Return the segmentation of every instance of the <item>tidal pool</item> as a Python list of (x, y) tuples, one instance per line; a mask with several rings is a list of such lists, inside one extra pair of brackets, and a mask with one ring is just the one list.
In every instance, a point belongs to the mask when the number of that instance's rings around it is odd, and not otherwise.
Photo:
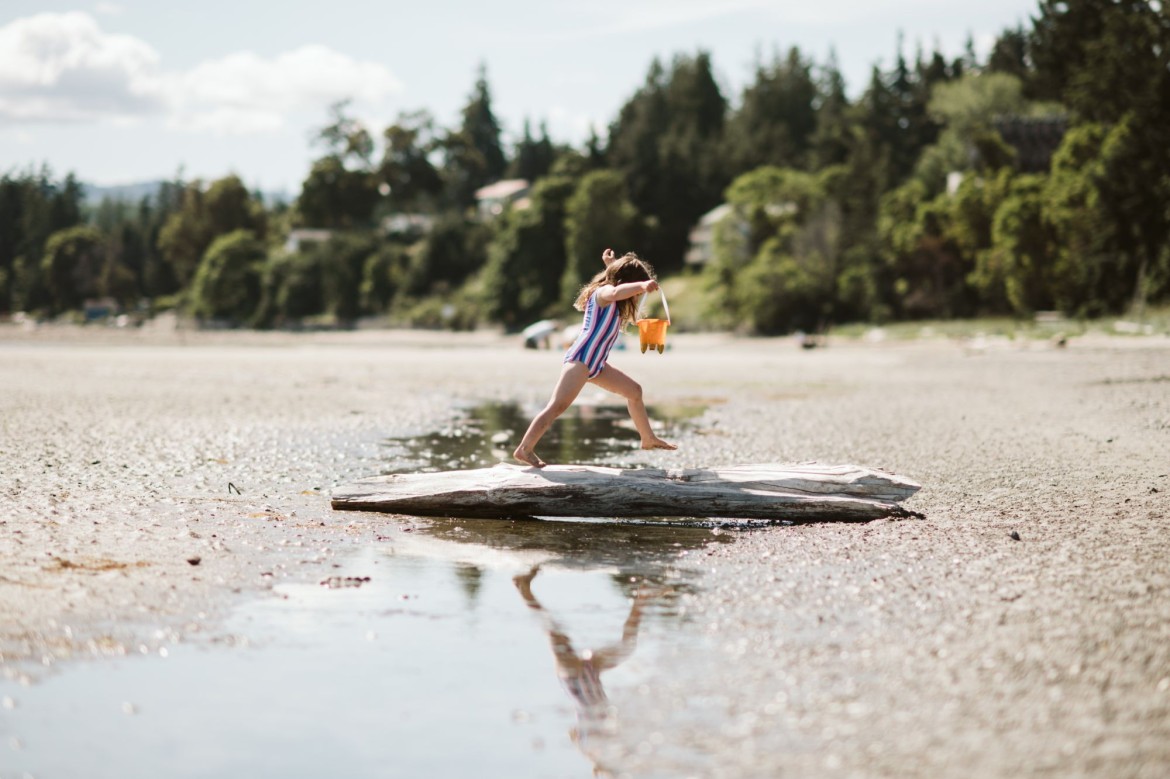
[[(598, 522), (397, 519), (390, 520), (383, 541), (337, 560), (317, 582), (277, 584), (273, 596), (250, 601), (236, 610), (211, 640), (170, 644), (158, 653), (67, 663), (29, 686), (0, 679), (0, 779), (74, 777), (380, 776), (605, 776), (620, 771), (621, 755), (639, 747), (622, 740), (622, 701), (646, 693), (644, 681), (680, 649), (702, 652), (706, 638), (690, 621), (683, 603), (703, 582), (686, 559), (729, 537), (705, 527)], [(474, 467), (505, 430), (515, 430), (525, 417), (516, 407), (485, 406), (436, 436), (390, 442), (387, 467)], [(630, 439), (620, 425), (625, 409), (610, 409), (563, 421), (574, 430), (554, 430), (550, 442), (580, 462), (612, 455)]]
[[(539, 408), (525, 408), (518, 404), (493, 402), (473, 406), (442, 430), (419, 436), (387, 439), (384, 443), (385, 473), (466, 469), (492, 466), (499, 462), (512, 462), (511, 454)], [(603, 461), (610, 464), (630, 465), (621, 458), (637, 450), (639, 438), (624, 405), (576, 404), (556, 420), (541, 441), (539, 451), (549, 462), (587, 464)], [(669, 440), (688, 428), (706, 408), (700, 405), (650, 406), (648, 412), (658, 434)]]

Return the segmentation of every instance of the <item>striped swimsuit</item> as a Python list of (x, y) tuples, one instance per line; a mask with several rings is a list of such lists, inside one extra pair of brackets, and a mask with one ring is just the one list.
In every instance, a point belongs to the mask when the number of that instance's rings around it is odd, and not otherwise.
[(566, 353), (563, 362), (581, 362), (589, 368), (588, 378), (592, 379), (599, 375), (605, 367), (609, 353), (621, 331), (619, 308), (617, 302), (598, 308), (594, 294), (590, 296), (585, 308), (582, 328), (576, 340)]

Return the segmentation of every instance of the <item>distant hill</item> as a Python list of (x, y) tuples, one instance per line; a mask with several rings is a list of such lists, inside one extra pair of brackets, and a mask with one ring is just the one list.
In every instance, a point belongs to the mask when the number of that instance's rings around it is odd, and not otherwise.
[[(138, 202), (144, 197), (152, 197), (156, 195), (161, 187), (165, 182), (161, 180), (153, 181), (137, 182), (119, 185), (105, 186), (83, 183), (86, 204), (96, 205), (106, 198), (129, 202)], [(270, 206), (278, 202), (290, 203), (294, 198), (286, 192), (261, 192), (260, 194), (266, 205)]]

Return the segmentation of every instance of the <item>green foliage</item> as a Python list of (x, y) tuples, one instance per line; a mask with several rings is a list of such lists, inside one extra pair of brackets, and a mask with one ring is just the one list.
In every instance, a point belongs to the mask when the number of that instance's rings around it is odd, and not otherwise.
[(232, 175), (218, 180), (205, 189), (200, 181), (196, 180), (184, 188), (179, 208), (169, 215), (158, 236), (158, 246), (164, 259), (169, 265), (179, 286), (187, 286), (192, 280), (206, 251), (218, 237), (240, 230), (248, 230), (262, 240), (265, 234), (267, 218), (261, 203), (255, 200), (237, 176)]
[(426, 236), (414, 250), (404, 283), (406, 293), (412, 296), (436, 294), (445, 295), (460, 286), (468, 277), (485, 264), (490, 231), (483, 225), (469, 220), (461, 215), (448, 213), (437, 220)]
[(482, 180), (478, 183), (481, 186), (502, 177), (507, 167), (507, 162), (500, 143), (500, 126), (492, 111), (490, 91), (487, 81), (486, 66), (481, 64), (473, 92), (462, 113), (463, 119), (461, 131), (470, 141), (471, 145), (483, 159)]
[(524, 122), (523, 135), (517, 146), (507, 173), (510, 178), (520, 178), (533, 182), (542, 177), (549, 174), (557, 157), (557, 151), (549, 138), (546, 125), (542, 123), (540, 127), (541, 137), (537, 139), (532, 137), (529, 122)]
[(360, 233), (340, 233), (334, 235), (326, 242), (315, 247), (311, 251), (320, 270), (322, 303), (324, 313), (335, 321), (341, 323), (350, 323), (361, 315), (361, 286), (367, 261), (377, 251), (377, 242), (372, 235)]
[(1125, 290), (1118, 290), (1108, 268), (1117, 250), (1107, 215), (1102, 207), (1096, 182), (1103, 173), (1099, 157), (1106, 130), (1101, 125), (1087, 124), (1070, 130), (1054, 156), (1052, 170), (1044, 191), (1045, 218), (1054, 231), (1053, 294), (1056, 306), (1064, 312), (1080, 316), (1092, 316), (1120, 308), (1125, 298)]
[(439, 172), (429, 158), (438, 146), (432, 117), (424, 111), (400, 114), (396, 123), (384, 131), (385, 150), (379, 169), (379, 179), (390, 188), (387, 197), (389, 208), (396, 211), (430, 211), (435, 209), (444, 184)]
[[(746, 172), (765, 165), (803, 169), (808, 166), (812, 138), (818, 126), (817, 105), (820, 91), (813, 75), (813, 64), (803, 57), (798, 48), (793, 47), (782, 61), (777, 54), (769, 65), (757, 64), (754, 81), (744, 88), (741, 105), (728, 122), (724, 136), (727, 163), (734, 172)], [(838, 83), (830, 81), (829, 89), (835, 89)]]
[[(884, 252), (889, 282), (888, 293), (892, 293), (889, 303), (895, 315), (913, 318), (962, 316), (969, 313), (972, 303), (967, 283), (968, 275), (973, 269), (972, 253), (964, 251), (958, 237), (961, 231), (954, 227), (956, 202), (943, 195), (929, 200), (925, 185), (915, 179), (883, 196), (878, 223), (878, 233)], [(971, 216), (978, 218), (985, 215), (976, 208)], [(978, 235), (978, 225), (968, 230)], [(974, 205), (983, 203), (976, 199)], [(969, 206), (973, 201), (963, 201)]]
[(315, 253), (306, 252), (289, 254), (275, 253), (270, 255), (264, 265), (262, 273), (262, 297), (252, 321), (258, 327), (267, 327), (295, 325), (304, 319), (322, 313), (324, 306), (319, 256)]
[(48, 305), (47, 289), (40, 270), (47, 240), (54, 233), (79, 224), (82, 195), (80, 183), (70, 174), (59, 183), (53, 181), (48, 168), (16, 174), (8, 173), (0, 177), (0, 273), (6, 281), (0, 285), (0, 313), (17, 310), (32, 311)]
[(327, 150), (327, 156), (337, 159), (349, 168), (369, 168), (374, 148), (372, 136), (362, 123), (347, 113), (350, 101), (344, 100), (332, 104), (329, 110), (331, 121), (318, 132), (315, 141)]
[(327, 154), (314, 162), (308, 176), (302, 184), (302, 190), (297, 205), (300, 221), (306, 226), (331, 229), (351, 229), (370, 226), (379, 200), (379, 175), (373, 170), (372, 157), (374, 146), (372, 136), (361, 122), (347, 114), (348, 100), (332, 104), (330, 111), (331, 121), (317, 133), (316, 143), (324, 147)]
[(58, 312), (78, 309), (86, 298), (103, 294), (102, 275), (106, 260), (102, 236), (96, 229), (86, 226), (77, 226), (54, 233), (47, 241), (41, 267), (53, 310)]
[(830, 169), (820, 175), (766, 166), (737, 178), (726, 192), (731, 211), (715, 226), (713, 258), (705, 272), (716, 308), (711, 318), (725, 318), (727, 324), (753, 332), (773, 334), (794, 330), (821, 331), (835, 319), (840, 290), (848, 290), (852, 304), (865, 295), (857, 290), (857, 267), (847, 265), (843, 235), (844, 218), (833, 188), (841, 175), (840, 169)]
[(809, 142), (809, 161), (811, 169), (819, 169), (844, 164), (849, 156), (853, 136), (851, 107), (846, 92), (845, 82), (839, 70), (835, 52), (830, 53), (829, 62), (817, 69), (817, 90), (815, 118), (815, 128)]
[(206, 251), (199, 265), (191, 286), (191, 310), (196, 316), (224, 320), (238, 324), (246, 323), (251, 320), (260, 303), (262, 275), (265, 257), (265, 247), (253, 231), (241, 229), (219, 236)]
[(568, 202), (575, 189), (575, 181), (566, 177), (550, 176), (541, 180), (533, 187), (530, 206), (525, 209), (509, 209), (498, 221), (499, 226), (489, 246), (483, 282), (484, 310), (488, 316), (510, 329), (522, 327), (554, 310), (560, 297), (562, 279), (566, 265), (566, 219)]
[(395, 243), (385, 243), (373, 254), (366, 259), (363, 269), (360, 291), (362, 307), (365, 312), (371, 314), (383, 314), (388, 312), (396, 296), (406, 285), (410, 256), (405, 247)]
[(368, 170), (347, 168), (343, 160), (336, 156), (328, 156), (314, 162), (308, 176), (303, 183), (297, 206), (301, 220), (306, 226), (331, 229), (349, 229), (357, 227), (368, 227), (371, 223), (379, 195), (377, 177)]
[(992, 249), (981, 256), (984, 261), (977, 267), (976, 276), (990, 284), (1002, 284), (1004, 296), (1013, 314), (1030, 315), (1036, 311), (1050, 309), (1053, 305), (1051, 270), (1051, 237), (1042, 216), (1044, 176), (1022, 175), (1013, 180), (1008, 194), (995, 213), (992, 235)]
[[(1140, 311), (1149, 297), (1166, 294), (1165, 248), (1170, 239), (1170, 217), (1165, 206), (1170, 193), (1170, 15), (1162, 5), (1138, 0), (1043, 0), (1033, 33), (1031, 49), (1036, 65), (1038, 82), (1048, 97), (1066, 103), (1080, 117), (1110, 128), (1101, 148), (1102, 173), (1095, 181), (1119, 254), (1112, 269)], [(1106, 295), (1112, 303), (1115, 294), (1111, 288)]]
[(443, 204), (447, 208), (461, 213), (472, 208), (475, 203), (475, 192), (490, 181), (487, 171), (487, 163), (481, 151), (477, 149), (470, 135), (461, 131), (444, 134), (438, 146), (442, 159), (440, 174), (442, 181)]
[(604, 267), (600, 258), (605, 249), (612, 248), (619, 256), (627, 251), (636, 250), (645, 231), (636, 209), (629, 200), (624, 180), (614, 171), (603, 170), (587, 174), (580, 182), (567, 204), (566, 225), (566, 264), (561, 286), (561, 301), (569, 307), (574, 302), (582, 286)]

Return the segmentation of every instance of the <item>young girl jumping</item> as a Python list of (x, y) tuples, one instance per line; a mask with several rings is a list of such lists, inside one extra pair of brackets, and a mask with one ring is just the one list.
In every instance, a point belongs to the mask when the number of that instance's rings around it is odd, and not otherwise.
[(577, 339), (565, 354), (560, 377), (546, 406), (533, 420), (513, 455), (517, 461), (540, 468), (546, 464), (535, 454), (535, 447), (555, 419), (568, 409), (586, 383), (591, 381), (598, 386), (626, 398), (628, 410), (641, 439), (641, 448), (675, 450), (677, 446), (660, 439), (653, 433), (643, 400), (641, 386), (624, 373), (607, 364), (609, 352), (626, 325), (635, 320), (641, 296), (658, 288), (651, 267), (632, 252), (616, 259), (613, 250), (607, 249), (601, 258), (607, 267), (583, 287), (575, 304), (576, 309), (584, 312), (583, 324)]

